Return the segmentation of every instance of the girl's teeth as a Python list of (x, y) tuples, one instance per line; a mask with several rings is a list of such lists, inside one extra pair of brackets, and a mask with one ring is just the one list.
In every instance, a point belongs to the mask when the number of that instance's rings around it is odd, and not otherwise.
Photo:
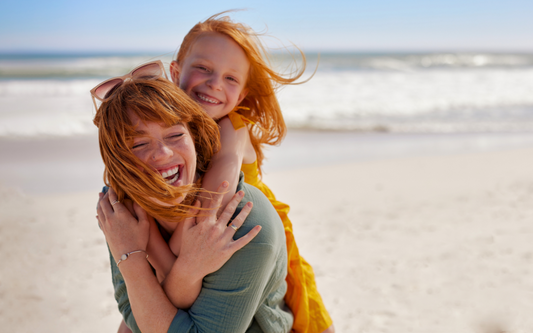
[(203, 95), (199, 94), (198, 93), (198, 97), (204, 101), (206, 101), (210, 103), (217, 104), (218, 102), (217, 100), (211, 99)]

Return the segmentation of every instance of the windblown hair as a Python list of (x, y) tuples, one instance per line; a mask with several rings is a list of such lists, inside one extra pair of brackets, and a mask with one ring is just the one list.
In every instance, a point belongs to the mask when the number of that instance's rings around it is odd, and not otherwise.
[(227, 16), (221, 16), (231, 11), (227, 11), (211, 16), (206, 20), (195, 25), (184, 38), (176, 57), (177, 64), (182, 64), (196, 41), (203, 35), (217, 33), (225, 35), (237, 43), (243, 50), (250, 63), (250, 68), (246, 86), (249, 90), (247, 95), (240, 105), (250, 109), (248, 110), (242, 109), (238, 112), (255, 123), (251, 125), (250, 132), (251, 141), (257, 155), (257, 162), (260, 174), (264, 155), (261, 148), (263, 144), (273, 145), (280, 144), (286, 133), (287, 129), (275, 92), (282, 86), (307, 82), (295, 82), (303, 75), (306, 65), (305, 55), (299, 50), (302, 57), (302, 67), (291, 75), (285, 75), (274, 71), (271, 67), (267, 52), (259, 37), (261, 36), (246, 25), (234, 22)]
[[(194, 141), (197, 157), (196, 171), (201, 175), (208, 169), (211, 158), (218, 150), (220, 146), (219, 132), (217, 124), (203, 111), (201, 107), (170, 81), (161, 78), (156, 80), (134, 80), (124, 83), (113, 91), (110, 96), (98, 109), (93, 122), (99, 128), (99, 142), (101, 155), (105, 165), (104, 182), (115, 190), (120, 201), (128, 197), (145, 209), (149, 215), (163, 220), (178, 221), (189, 215), (189, 210), (199, 188), (199, 184), (191, 184), (180, 187), (175, 187), (167, 184), (159, 173), (134, 155), (131, 148), (136, 132), (129, 115), (133, 112), (142, 122), (155, 122), (172, 126), (180, 122), (187, 127)], [(175, 205), (175, 199), (185, 197), (181, 204)]]

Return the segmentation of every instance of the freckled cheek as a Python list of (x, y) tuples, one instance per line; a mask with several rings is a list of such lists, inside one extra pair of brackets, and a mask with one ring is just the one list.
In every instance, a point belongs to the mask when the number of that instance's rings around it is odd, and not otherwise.
[[(135, 153), (134, 155), (141, 161), (149, 165), (150, 165), (149, 160), (149, 153)], [(140, 171), (144, 171), (144, 169), (141, 165), (137, 165), (137, 167)]]

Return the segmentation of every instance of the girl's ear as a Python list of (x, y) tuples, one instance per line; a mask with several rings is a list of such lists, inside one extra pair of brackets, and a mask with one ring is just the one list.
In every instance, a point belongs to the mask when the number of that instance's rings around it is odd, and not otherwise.
[(174, 83), (179, 86), (179, 78), (181, 69), (177, 61), (175, 60), (173, 60), (170, 65), (170, 70), (171, 78)]
[(239, 105), (242, 101), (247, 95), (249, 91), (248, 88), (244, 88), (241, 92), (239, 96), (239, 97), (238, 101), (236, 105)]

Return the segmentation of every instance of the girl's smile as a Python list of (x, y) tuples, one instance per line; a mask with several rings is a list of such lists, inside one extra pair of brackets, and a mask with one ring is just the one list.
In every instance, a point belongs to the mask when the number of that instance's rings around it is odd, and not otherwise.
[(232, 111), (234, 107), (240, 104), (247, 94), (246, 83), (248, 76), (250, 64), (242, 48), (230, 38), (220, 33), (211, 33), (200, 36), (195, 42), (182, 64), (171, 63), (171, 74), (179, 79), (174, 81), (179, 82), (179, 87), (202, 106), (207, 113), (215, 120), (222, 118)]

